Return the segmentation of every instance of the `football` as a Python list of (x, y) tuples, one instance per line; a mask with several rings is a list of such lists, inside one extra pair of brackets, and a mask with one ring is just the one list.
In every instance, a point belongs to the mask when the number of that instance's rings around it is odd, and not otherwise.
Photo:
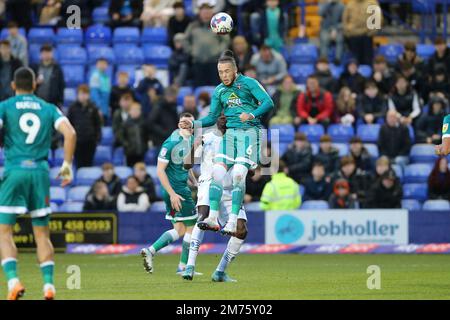
[(210, 23), (211, 30), (215, 33), (220, 35), (227, 34), (231, 32), (233, 28), (233, 20), (230, 15), (227, 14), (227, 13), (221, 12), (213, 16)]

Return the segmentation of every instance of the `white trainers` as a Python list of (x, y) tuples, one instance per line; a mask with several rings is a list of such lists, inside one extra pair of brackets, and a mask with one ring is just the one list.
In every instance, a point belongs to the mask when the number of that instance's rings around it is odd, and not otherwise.
[(222, 234), (234, 236), (234, 235), (236, 232), (237, 225), (235, 221), (231, 221), (229, 220), (226, 224), (224, 228), (221, 231)]
[(47, 300), (54, 300), (55, 298), (56, 290), (53, 284), (45, 284), (44, 287), (43, 292), (44, 290), (44, 299)]
[(218, 231), (220, 230), (220, 226), (217, 220), (217, 218), (208, 217), (203, 221), (201, 221), (197, 223), (197, 226), (200, 228), (198, 229), (205, 230)]
[(145, 271), (151, 274), (152, 274), (153, 270), (153, 255), (149, 249), (148, 248), (145, 248), (141, 249), (141, 255), (143, 259), (143, 264)]

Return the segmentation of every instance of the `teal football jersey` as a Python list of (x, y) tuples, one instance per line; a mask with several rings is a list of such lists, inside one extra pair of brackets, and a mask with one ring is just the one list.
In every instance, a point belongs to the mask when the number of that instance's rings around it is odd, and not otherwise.
[(59, 109), (55, 105), (48, 103), (32, 94), (25, 94), (12, 97), (0, 103), (0, 122), (3, 128), (4, 136), (5, 170), (15, 168), (36, 169), (36, 168), (48, 170), (48, 154), (51, 146), (52, 136), (54, 131), (62, 120), (66, 119)]

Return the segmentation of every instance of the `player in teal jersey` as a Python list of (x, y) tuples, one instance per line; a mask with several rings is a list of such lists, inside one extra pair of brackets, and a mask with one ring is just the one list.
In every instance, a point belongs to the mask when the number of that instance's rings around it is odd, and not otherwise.
[(37, 248), (37, 255), (44, 281), (44, 298), (48, 300), (54, 299), (55, 291), (53, 282), (54, 260), (54, 250), (49, 237), (49, 223), (51, 210), (49, 206), (49, 195), (50, 185), (48, 161), (48, 155), (54, 130), (59, 131), (64, 137), (64, 162), (59, 173), (63, 180), (61, 185), (66, 187), (72, 180), (73, 176), (71, 168), (76, 139), (75, 131), (67, 119), (55, 105), (47, 103), (33, 94), (36, 84), (34, 72), (28, 68), (20, 68), (14, 74), (14, 81), (11, 86), (15, 92), (15, 96), (0, 103), (0, 122), (2, 126), (4, 138), (5, 166), (4, 176), (0, 184), (0, 239), (1, 263), (8, 281), (8, 300), (16, 300), (23, 296), (25, 289), (19, 280), (17, 273), (17, 250), (13, 238), (13, 227), (19, 214), (30, 213), (32, 220), (33, 230)]
[[(193, 129), (179, 129), (174, 131), (171, 135), (163, 144), (158, 156), (157, 173), (163, 188), (162, 192), (163, 198), (166, 204), (166, 219), (170, 220), (173, 225), (173, 229), (166, 231), (149, 247), (141, 250), (145, 270), (149, 273), (153, 273), (153, 257), (157, 252), (171, 243), (183, 237), (183, 242), (182, 251), (177, 273), (180, 274), (184, 271), (188, 258), (192, 230), (197, 221), (197, 214), (191, 191), (188, 185), (189, 171), (184, 168), (184, 159), (190, 152), (193, 142)], [(194, 117), (189, 113), (182, 113), (180, 116), (180, 121), (185, 120), (193, 121)]]
[(233, 166), (232, 184), (233, 184), (231, 213), (222, 233), (233, 235), (236, 231), (237, 218), (242, 205), (245, 192), (245, 181), (248, 170), (259, 163), (261, 135), (261, 124), (260, 117), (272, 109), (274, 105), (272, 99), (258, 81), (237, 73), (237, 66), (231, 51), (226, 51), (218, 61), (218, 68), (219, 76), (222, 82), (215, 90), (211, 102), (210, 113), (205, 117), (192, 123), (187, 121), (182, 122), (182, 128), (213, 127), (222, 111), (227, 119), (227, 129), (220, 146), (221, 152), (214, 158), (213, 177), (209, 190), (210, 204), (210, 216), (203, 222), (208, 224), (211, 229), (219, 229), (218, 218), (223, 189), (222, 182), (228, 170)]
[(442, 144), (436, 146), (436, 153), (439, 155), (447, 156), (450, 152), (450, 114), (445, 117), (443, 121), (442, 134)]

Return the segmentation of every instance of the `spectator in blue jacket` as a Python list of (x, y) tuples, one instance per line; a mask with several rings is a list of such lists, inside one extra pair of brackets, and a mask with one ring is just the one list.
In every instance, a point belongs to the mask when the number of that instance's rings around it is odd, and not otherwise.
[(319, 162), (314, 162), (312, 169), (312, 176), (308, 178), (305, 182), (305, 192), (303, 198), (304, 201), (313, 200), (323, 200), (328, 201), (331, 194), (332, 188), (331, 189), (330, 179), (326, 177), (325, 167), (323, 163)]
[(91, 94), (91, 100), (98, 106), (101, 113), (105, 120), (108, 121), (110, 117), (110, 108), (109, 106), (111, 89), (112, 89), (111, 83), (111, 79), (107, 72), (108, 66), (108, 61), (103, 58), (99, 58), (96, 63), (96, 67), (91, 76), (89, 80), (89, 86)]

